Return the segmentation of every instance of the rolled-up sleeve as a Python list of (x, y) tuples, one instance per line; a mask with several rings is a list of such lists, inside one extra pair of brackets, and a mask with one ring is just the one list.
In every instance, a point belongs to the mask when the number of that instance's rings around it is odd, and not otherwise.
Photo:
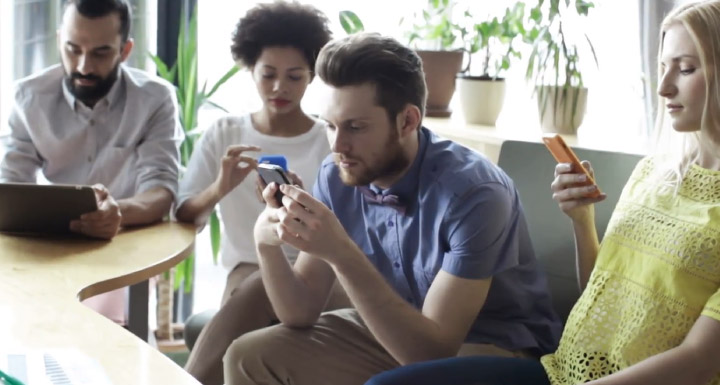
[(175, 197), (177, 193), (179, 173), (179, 148), (184, 138), (183, 131), (179, 119), (177, 102), (173, 91), (165, 87), (166, 92), (160, 96), (162, 100), (159, 106), (151, 115), (148, 121), (147, 134), (139, 144), (137, 150), (137, 157), (136, 194), (142, 193), (156, 187), (163, 187), (168, 189)]
[(11, 131), (10, 135), (7, 139), (6, 152), (0, 164), (0, 182), (12, 182), (35, 183), (37, 172), (41, 167), (43, 162), (35, 146), (28, 130), (25, 109), (27, 102), (26, 97), (21, 89), (16, 89), (14, 103), (8, 122)]
[(484, 279), (517, 265), (519, 261), (518, 211), (515, 207), (515, 195), (505, 186), (498, 183), (488, 183), (473, 188), (462, 196), (455, 199), (445, 216), (449, 239), (449, 251), (445, 253), (442, 270), (459, 277), (471, 279)]

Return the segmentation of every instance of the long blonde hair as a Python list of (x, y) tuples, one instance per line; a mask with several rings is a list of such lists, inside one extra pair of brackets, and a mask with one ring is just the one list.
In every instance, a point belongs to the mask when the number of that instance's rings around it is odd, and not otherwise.
[(720, 156), (720, 0), (707, 0), (680, 5), (666, 16), (661, 26), (660, 43), (658, 54), (658, 84), (661, 84), (662, 71), (661, 58), (665, 33), (671, 25), (682, 24), (688, 32), (697, 48), (700, 62), (706, 82), (706, 98), (702, 114), (700, 131), (689, 133), (677, 133), (665, 122), (666, 108), (661, 97), (658, 103), (656, 125), (656, 141), (657, 149), (668, 154), (666, 161), (659, 169), (661, 184), (677, 193), (688, 170), (698, 159), (701, 146), (713, 145), (715, 156)]

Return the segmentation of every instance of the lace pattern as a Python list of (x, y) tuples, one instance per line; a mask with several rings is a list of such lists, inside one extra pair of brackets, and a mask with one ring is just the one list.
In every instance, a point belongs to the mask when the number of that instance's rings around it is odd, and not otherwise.
[[(690, 170), (677, 195), (655, 193), (656, 189), (649, 179), (654, 167), (652, 159), (646, 158), (637, 167), (625, 188), (607, 229), (590, 282), (571, 313), (558, 349), (554, 354), (545, 356), (542, 361), (553, 385), (577, 384), (606, 376), (680, 344), (700, 315), (705, 314), (720, 319), (720, 173), (694, 166)], [(720, 385), (720, 375), (710, 383)]]

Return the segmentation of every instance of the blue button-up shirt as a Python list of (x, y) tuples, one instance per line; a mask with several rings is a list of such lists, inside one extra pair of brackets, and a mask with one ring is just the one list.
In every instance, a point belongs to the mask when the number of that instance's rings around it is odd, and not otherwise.
[(493, 278), (487, 299), (467, 337), (466, 342), (492, 344), (509, 350), (534, 349), (539, 353), (554, 351), (561, 333), (561, 323), (552, 308), (545, 278), (535, 258), (520, 201), (511, 179), (500, 169), (480, 154), (451, 141), (441, 139), (423, 127), (419, 133), (419, 151), (411, 167), (401, 179), (386, 191), (370, 186), (376, 192), (397, 195), (406, 208), (404, 213), (391, 206), (369, 202), (357, 188), (343, 183), (331, 156), (324, 161), (314, 187), (314, 196), (324, 203), (333, 211), (348, 233), (396, 292), (417, 308), (421, 309), (430, 286), (439, 270), (467, 279)]

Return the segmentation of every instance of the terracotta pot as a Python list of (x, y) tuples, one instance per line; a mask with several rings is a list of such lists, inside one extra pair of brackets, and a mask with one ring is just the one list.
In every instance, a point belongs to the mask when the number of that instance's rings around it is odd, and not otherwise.
[(427, 103), (426, 116), (435, 117), (445, 117), (450, 116), (452, 112), (448, 106), (455, 89), (455, 79), (458, 72), (460, 72), (463, 60), (464, 51), (428, 51), (418, 50), (416, 51), (422, 60), (426, 79), (428, 96)]
[[(587, 88), (570, 87), (563, 93), (563, 87), (551, 86), (543, 86), (537, 88), (536, 97), (538, 105), (538, 111), (540, 115), (542, 131), (546, 133), (575, 134), (582, 122), (586, 111), (588, 92)], [(560, 92), (557, 99), (555, 97), (555, 92)], [(574, 100), (578, 100), (574, 106), (572, 105)]]
[(486, 76), (474, 76), (458, 75), (458, 87), (463, 114), (467, 123), (494, 126), (502, 108), (505, 96), (506, 82), (501, 78), (492, 79)]

